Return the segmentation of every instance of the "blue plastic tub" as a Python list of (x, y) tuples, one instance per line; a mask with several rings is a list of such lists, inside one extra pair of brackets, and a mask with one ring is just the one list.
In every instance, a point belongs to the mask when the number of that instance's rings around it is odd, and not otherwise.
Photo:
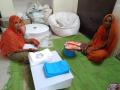
[(75, 51), (66, 49), (65, 47), (63, 51), (63, 52), (66, 57), (74, 57), (75, 55)]

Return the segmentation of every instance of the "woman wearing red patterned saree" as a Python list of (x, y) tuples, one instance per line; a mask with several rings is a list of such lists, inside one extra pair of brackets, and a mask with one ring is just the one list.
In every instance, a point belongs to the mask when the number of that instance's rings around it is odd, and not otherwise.
[(105, 16), (103, 20), (103, 24), (99, 27), (93, 38), (90, 42), (91, 43), (86, 44), (78, 43), (80, 42), (69, 41), (65, 43), (65, 47), (68, 49), (73, 50), (79, 50), (83, 52), (88, 58), (91, 61), (96, 62), (100, 62), (102, 61), (110, 55), (114, 49), (117, 43), (117, 36), (118, 38), (117, 32), (115, 19), (113, 15), (111, 14), (109, 14)]
[(25, 39), (24, 37), (25, 29), (25, 25), (21, 18), (20, 18), (17, 16), (14, 15), (10, 17), (9, 20), (9, 25), (5, 32), (2, 34), (0, 44), (0, 54), (3, 56), (7, 57), (12, 60), (21, 61), (25, 61), (25, 63), (27, 59), (28, 61), (28, 52), (32, 51), (31, 52), (38, 50), (33, 48), (25, 49), (24, 50), (24, 45), (26, 44), (30, 44), (36, 46), (34, 47), (38, 47), (39, 43), (36, 39)]

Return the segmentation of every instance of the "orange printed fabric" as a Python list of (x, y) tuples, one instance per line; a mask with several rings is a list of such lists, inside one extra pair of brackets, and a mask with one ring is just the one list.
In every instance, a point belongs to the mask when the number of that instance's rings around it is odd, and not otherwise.
[(94, 48), (99, 47), (103, 44), (109, 39), (106, 37), (107, 33), (103, 26), (104, 25), (101, 25), (95, 35), (92, 41), (92, 47), (96, 47)]
[(22, 31), (22, 30), (17, 31), (15, 28), (15, 25), (18, 20), (20, 20), (20, 18), (19, 17), (14, 15), (15, 16), (11, 16), (9, 19), (9, 25), (7, 30), (6, 28), (6, 31), (2, 34), (1, 38), (0, 47), (0, 54), (4, 56), (7, 56), (8, 53), (13, 52), (19, 49), (22, 49), (24, 44), (25, 44), (24, 37), (23, 38), (24, 34)]

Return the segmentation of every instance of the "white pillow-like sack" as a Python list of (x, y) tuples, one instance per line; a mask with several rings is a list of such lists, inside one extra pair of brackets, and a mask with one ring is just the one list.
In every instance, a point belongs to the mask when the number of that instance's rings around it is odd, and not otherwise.
[(55, 14), (54, 14), (50, 16), (48, 22), (49, 20), (49, 24), (51, 27), (53, 32), (59, 36), (68, 36), (76, 34), (79, 32), (80, 24), (80, 20), (78, 15), (74, 13), (70, 12), (60, 12)]

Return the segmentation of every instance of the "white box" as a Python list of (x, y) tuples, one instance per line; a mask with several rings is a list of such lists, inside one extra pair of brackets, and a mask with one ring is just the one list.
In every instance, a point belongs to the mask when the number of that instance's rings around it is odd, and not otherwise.
[[(43, 71), (43, 64), (37, 64), (39, 65), (31, 66), (31, 70), (34, 84), (35, 88), (35, 90), (55, 90), (60, 89), (67, 88), (71, 86), (71, 81), (72, 83), (73, 76), (71, 72), (64, 74), (49, 78), (46, 78)], [(55, 61), (57, 61), (62, 60), (56, 51), (52, 51), (53, 57)]]

